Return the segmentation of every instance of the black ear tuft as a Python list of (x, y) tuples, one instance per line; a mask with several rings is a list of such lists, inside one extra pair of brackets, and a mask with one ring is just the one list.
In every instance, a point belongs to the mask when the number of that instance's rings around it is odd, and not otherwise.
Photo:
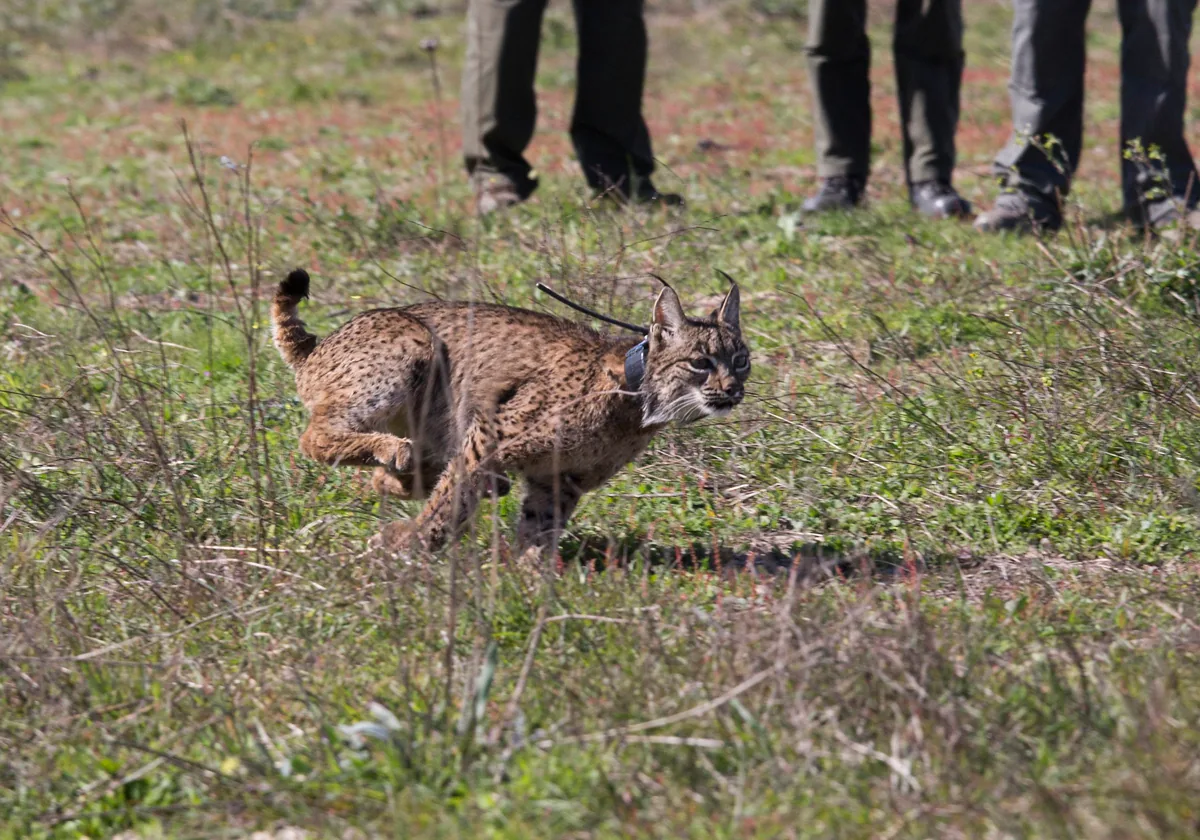
[(279, 291), (283, 294), (291, 297), (300, 298), (305, 298), (309, 297), (310, 278), (308, 273), (303, 269), (297, 268), (290, 272), (279, 287)]

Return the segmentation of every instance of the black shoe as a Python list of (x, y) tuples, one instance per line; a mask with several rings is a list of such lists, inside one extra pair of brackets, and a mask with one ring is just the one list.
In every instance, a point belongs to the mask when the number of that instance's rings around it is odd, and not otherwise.
[(801, 210), (807, 213), (819, 213), (831, 211), (844, 211), (852, 209), (860, 204), (865, 190), (865, 180), (855, 176), (834, 176), (821, 180), (818, 191), (803, 202)]
[(971, 204), (959, 195), (949, 183), (935, 180), (913, 183), (910, 188), (910, 203), (917, 212), (926, 217), (934, 219), (963, 218), (971, 213)]
[(1021, 233), (1036, 232), (1054, 232), (1062, 226), (1062, 215), (1055, 200), (1041, 193), (1011, 188), (1000, 194), (991, 210), (979, 214), (974, 221), (974, 227), (981, 232), (1015, 231)]
[(651, 206), (656, 205), (666, 207), (681, 207), (686, 203), (681, 195), (674, 193), (663, 193), (657, 190), (649, 178), (639, 178), (636, 187), (631, 193), (626, 187), (624, 180), (606, 189), (597, 192), (594, 197), (596, 201), (618, 206), (640, 205)]
[(649, 179), (641, 179), (633, 199), (634, 203), (648, 205), (660, 205), (668, 207), (679, 207), (685, 204), (684, 198), (678, 193), (663, 193), (658, 190)]

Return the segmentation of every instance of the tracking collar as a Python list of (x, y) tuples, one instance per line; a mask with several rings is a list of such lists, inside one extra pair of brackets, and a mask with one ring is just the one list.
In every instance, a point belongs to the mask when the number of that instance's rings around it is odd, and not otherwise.
[(626, 353), (624, 363), (624, 371), (627, 390), (637, 392), (644, 378), (649, 339), (644, 339)]
[[(624, 363), (624, 372), (627, 391), (638, 392), (644, 377), (649, 338), (647, 337), (626, 352)], [(630, 324), (602, 314), (576, 303), (561, 295), (543, 283), (537, 283), (537, 288), (574, 309), (597, 319), (645, 336), (649, 334), (649, 329)]]

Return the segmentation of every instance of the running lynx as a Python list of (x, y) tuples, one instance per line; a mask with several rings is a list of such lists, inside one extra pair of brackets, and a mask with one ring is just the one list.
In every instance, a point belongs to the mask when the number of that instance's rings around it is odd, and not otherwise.
[(327, 464), (373, 467), (375, 490), (406, 499), (429, 498), (416, 519), (387, 524), (374, 542), (396, 552), (420, 545), (434, 549), (463, 530), (483, 492), (508, 493), (510, 474), (520, 475), (526, 486), (517, 538), (519, 548), (553, 548), (582, 494), (600, 486), (644, 450), (654, 434), (671, 421), (687, 423), (709, 416), (724, 416), (742, 400), (751, 360), (739, 327), (739, 288), (734, 284), (710, 319), (688, 319), (674, 290), (665, 286), (657, 298), (647, 340), (606, 336), (582, 325), (545, 314), (494, 304), (432, 302), (363, 312), (322, 340), (307, 331), (296, 310), (309, 291), (309, 274), (295, 269), (279, 286), (272, 305), (275, 345), (295, 373), (298, 392), (311, 417), (299, 445), (304, 454)]

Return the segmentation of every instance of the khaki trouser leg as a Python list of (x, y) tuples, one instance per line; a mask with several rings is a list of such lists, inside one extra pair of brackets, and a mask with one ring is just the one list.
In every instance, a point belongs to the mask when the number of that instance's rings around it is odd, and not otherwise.
[(468, 8), (466, 61), (464, 66), (462, 97), (463, 153), (467, 170), (475, 177), (498, 175), (511, 179), (524, 196), (537, 185), (530, 178), (531, 167), (523, 155), (533, 135), (537, 113), (534, 86), (542, 20), (547, 0), (470, 0)]

